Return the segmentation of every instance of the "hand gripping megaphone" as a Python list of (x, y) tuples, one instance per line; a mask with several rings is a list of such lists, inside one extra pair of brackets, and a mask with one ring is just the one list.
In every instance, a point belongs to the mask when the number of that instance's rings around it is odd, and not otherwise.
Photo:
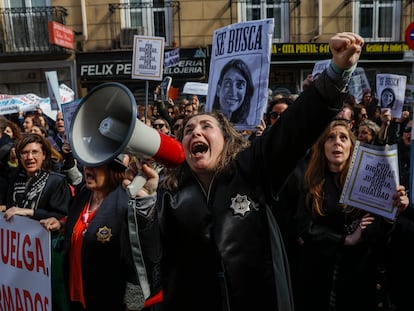
[[(128, 88), (122, 84), (114, 82), (101, 84), (90, 91), (80, 102), (71, 122), (69, 139), (73, 154), (84, 166), (95, 167), (111, 162), (121, 153), (131, 153), (146, 159), (150, 158), (167, 167), (173, 167), (182, 163), (185, 158), (184, 149), (179, 141), (150, 127), (138, 120), (136, 102), (134, 96)], [(142, 176), (133, 182), (134, 189), (139, 189), (146, 183)]]

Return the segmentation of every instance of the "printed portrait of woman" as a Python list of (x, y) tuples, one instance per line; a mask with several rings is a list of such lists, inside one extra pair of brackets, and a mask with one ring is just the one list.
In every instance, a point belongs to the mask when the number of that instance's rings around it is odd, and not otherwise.
[(214, 110), (220, 110), (233, 124), (242, 123), (247, 123), (247, 118), (249, 114), (251, 102), (254, 90), (250, 71), (246, 63), (239, 59), (234, 59), (225, 64), (221, 71), (217, 86), (213, 107)]
[(394, 90), (390, 88), (385, 88), (381, 93), (381, 108), (388, 108), (392, 109), (396, 98)]

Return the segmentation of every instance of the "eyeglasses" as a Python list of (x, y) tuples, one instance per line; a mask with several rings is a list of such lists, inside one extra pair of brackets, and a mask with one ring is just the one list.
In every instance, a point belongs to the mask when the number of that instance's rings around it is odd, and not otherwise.
[(153, 124), (153, 128), (157, 129), (161, 129), (166, 125), (164, 124)]
[(281, 115), (281, 113), (273, 112), (270, 113), (270, 118), (273, 119), (278, 119)]
[(412, 127), (405, 127), (403, 131), (406, 133), (410, 133), (412, 131)]
[(36, 158), (42, 155), (42, 151), (37, 150), (34, 150), (30, 151), (22, 151), (20, 154), (21, 157), (24, 158), (28, 158), (30, 154), (35, 158)]

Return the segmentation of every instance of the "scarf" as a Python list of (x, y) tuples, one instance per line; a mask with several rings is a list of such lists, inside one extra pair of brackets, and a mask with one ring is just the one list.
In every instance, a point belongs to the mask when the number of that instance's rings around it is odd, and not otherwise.
[(13, 185), (12, 205), (23, 208), (36, 209), (41, 196), (41, 194), (45, 186), (50, 173), (42, 170), (38, 170), (33, 176), (29, 177), (25, 171), (21, 171), (18, 175)]

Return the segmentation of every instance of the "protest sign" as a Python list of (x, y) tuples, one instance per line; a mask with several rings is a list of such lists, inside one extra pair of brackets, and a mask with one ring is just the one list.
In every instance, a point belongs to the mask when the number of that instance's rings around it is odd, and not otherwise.
[(362, 143), (357, 140), (352, 156), (352, 160), (339, 202), (394, 220), (396, 216), (397, 209), (393, 204), (393, 196), (399, 183), (398, 154), (397, 145), (376, 146)]
[(51, 289), (51, 256), (50, 233), (39, 224), (39, 221), (23, 216), (14, 215), (9, 222), (4, 219), (4, 213), (0, 213), (0, 277), (0, 310), (52, 310)]
[(133, 57), (132, 70), (132, 79), (139, 79), (160, 81), (163, 79), (164, 45), (165, 40), (163, 37), (159, 37), (139, 36), (135, 35), (134, 38)]
[(414, 104), (414, 85), (412, 84), (407, 84), (406, 87), (405, 100), (405, 104), (412, 105)]
[(214, 32), (208, 86), (208, 93), (205, 111), (219, 110), (234, 124), (237, 129), (255, 130), (261, 123), (268, 100), (268, 83), (270, 66), (271, 46), (274, 24), (274, 19), (264, 19), (234, 24), (218, 29)]
[(405, 76), (393, 74), (377, 74), (376, 79), (376, 88), (377, 94), (379, 99), (378, 104), (381, 108), (381, 110), (386, 109), (390, 109), (392, 117), (397, 118), (401, 118), (405, 95), (406, 89), (406, 83), (407, 77)]
[(59, 92), (58, 81), (57, 72), (55, 71), (48, 71), (44, 73), (46, 78), (47, 84), (49, 97), (50, 101), (50, 105), (52, 110), (61, 110), (61, 105), (62, 103)]
[[(64, 125), (65, 129), (70, 129), (71, 127), (72, 120), (77, 109), (82, 99), (78, 99), (67, 103), (62, 104), (61, 107), (64, 121)], [(69, 141), (70, 132), (69, 130), (65, 132), (66, 136), (66, 140)]]
[(208, 85), (207, 83), (195, 82), (186, 82), (183, 88), (183, 94), (199, 95), (203, 95), (206, 96), (208, 93)]
[(319, 61), (315, 63), (312, 72), (312, 76), (313, 80), (317, 79), (320, 74), (330, 65), (331, 60), (329, 59), (325, 60)]
[(177, 48), (170, 51), (166, 51), (164, 54), (164, 67), (172, 67), (178, 65), (178, 64), (180, 60), (180, 52), (179, 48)]
[[(35, 111), (38, 107), (42, 109), (43, 113), (53, 120), (55, 120), (57, 112), (56, 110), (52, 110), (50, 102), (50, 98), (43, 98), (31, 93), (26, 94), (18, 95), (0, 94), (0, 115), (16, 113), (20, 111), (26, 112), (29, 111)], [(67, 86), (62, 83), (59, 87), (59, 92), (62, 104), (63, 103), (69, 102), (74, 100), (74, 92)]]
[(371, 88), (367, 77), (364, 69), (360, 67), (357, 67), (353, 73), (350, 79), (349, 84), (349, 92), (355, 99), (357, 103), (361, 102), (363, 97), (363, 92), (366, 90), (371, 90)]

